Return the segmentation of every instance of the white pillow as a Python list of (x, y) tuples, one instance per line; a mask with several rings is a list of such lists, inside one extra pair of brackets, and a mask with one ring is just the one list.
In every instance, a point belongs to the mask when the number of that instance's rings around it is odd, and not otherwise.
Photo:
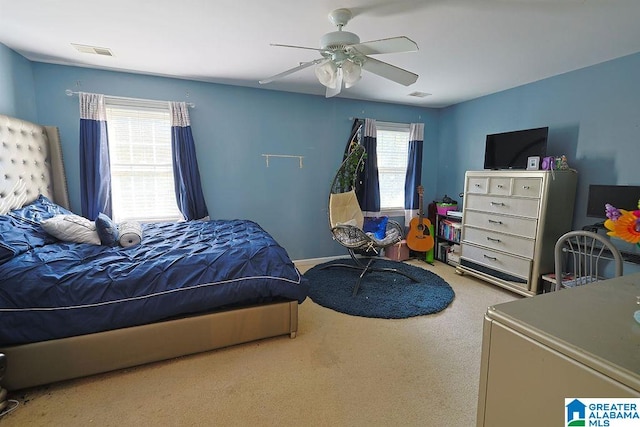
[(51, 218), (41, 221), (40, 224), (45, 231), (51, 235), (63, 241), (79, 243), (86, 243), (100, 245), (101, 241), (96, 229), (95, 222), (89, 220), (83, 217), (76, 215), (57, 215)]

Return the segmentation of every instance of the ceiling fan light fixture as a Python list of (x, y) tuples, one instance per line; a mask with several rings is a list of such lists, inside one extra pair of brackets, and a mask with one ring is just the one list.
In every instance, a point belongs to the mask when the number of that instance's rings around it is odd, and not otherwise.
[(358, 64), (350, 60), (345, 60), (342, 65), (343, 75), (343, 81), (346, 88), (352, 87), (356, 82), (360, 80), (361, 76), (361, 66)]
[(261, 85), (284, 77), (308, 67), (315, 66), (315, 74), (320, 83), (327, 88), (326, 93), (327, 97), (337, 96), (343, 87), (350, 88), (360, 80), (362, 68), (381, 77), (403, 85), (408, 86), (416, 82), (419, 76), (414, 73), (376, 59), (368, 55), (386, 54), (418, 51), (418, 46), (414, 41), (405, 36), (401, 36), (369, 41), (362, 43), (356, 34), (342, 30), (353, 16), (349, 9), (337, 9), (329, 14), (329, 21), (336, 26), (338, 30), (324, 34), (320, 39), (320, 49), (310, 47), (278, 44), (272, 44), (276, 46), (312, 50), (320, 53), (321, 57), (315, 60), (303, 63), (297, 66), (275, 75), (259, 81)]
[(320, 65), (315, 68), (315, 72), (316, 76), (321, 84), (329, 88), (334, 89), (336, 88), (337, 74), (337, 67), (333, 61), (328, 61)]

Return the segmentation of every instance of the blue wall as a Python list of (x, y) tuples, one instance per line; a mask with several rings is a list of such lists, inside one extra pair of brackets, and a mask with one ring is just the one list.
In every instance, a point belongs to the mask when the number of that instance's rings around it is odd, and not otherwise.
[[(439, 110), (303, 95), (182, 80), (36, 63), (32, 63), (0, 44), (0, 113), (60, 127), (73, 209), (79, 210), (78, 100), (63, 93), (68, 89), (131, 97), (195, 102), (191, 115), (205, 194), (213, 218), (247, 218), (257, 221), (283, 245), (294, 260), (343, 254), (344, 250), (331, 240), (326, 224), (327, 190), (334, 172), (339, 164), (351, 123), (350, 117), (369, 117), (384, 121), (425, 122), (425, 151), (423, 174), (426, 202), (447, 195), (454, 196), (463, 191), (464, 171), (482, 169), (485, 134), (542, 126), (550, 127), (549, 155), (566, 154), (571, 166), (579, 171), (579, 184), (574, 219), (574, 229), (596, 221), (585, 216), (588, 184), (640, 185), (639, 163), (640, 155), (640, 54), (628, 56)], [(304, 166), (301, 170), (296, 159), (272, 159), (267, 169), (262, 153), (304, 155)]]
[[(383, 121), (425, 123), (425, 145), (433, 148), (437, 142), (438, 110), (379, 103), (336, 99), (167, 78), (38, 63), (33, 63), (39, 122), (45, 124), (56, 124), (60, 129), (73, 211), (80, 211), (78, 142), (79, 124), (78, 98), (65, 96), (66, 89), (87, 91), (119, 96), (165, 100), (182, 100), (196, 103), (190, 113), (205, 198), (212, 218), (247, 218), (255, 221), (272, 234), (294, 259), (305, 259), (345, 254), (344, 249), (332, 241), (327, 222), (327, 206), (329, 186), (342, 159), (342, 155), (352, 124), (350, 117), (368, 117)], [(423, 179), (427, 198), (435, 193), (437, 158), (433, 157), (424, 162)], [(302, 170), (297, 159), (271, 158), (268, 168), (262, 154), (304, 155)]]
[[(545, 126), (549, 126), (548, 154), (557, 156), (566, 154), (571, 167), (578, 171), (578, 186), (574, 217), (574, 229), (599, 221), (585, 216), (589, 184), (640, 185), (640, 71), (640, 54), (635, 54), (452, 106), (443, 110), (440, 118), (438, 191), (457, 194), (463, 191), (465, 170), (483, 170), (485, 136), (491, 133)], [(632, 246), (616, 240), (621, 248), (635, 250)]]
[(30, 121), (37, 122), (35, 94), (31, 62), (7, 47), (0, 43), (0, 113)]

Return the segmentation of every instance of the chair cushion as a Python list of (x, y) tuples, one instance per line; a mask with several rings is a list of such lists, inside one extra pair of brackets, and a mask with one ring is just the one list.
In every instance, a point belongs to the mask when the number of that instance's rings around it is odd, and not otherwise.
[(374, 237), (374, 239), (376, 242), (377, 246), (381, 247), (385, 247), (396, 243), (401, 241), (403, 238), (402, 234), (398, 230), (397, 228), (393, 227), (388, 227), (387, 231), (383, 239), (378, 239)]
[(363, 231), (366, 233), (372, 233), (376, 239), (381, 240), (385, 238), (387, 225), (388, 221), (388, 216), (383, 216), (379, 217), (368, 217), (364, 219)]
[(364, 218), (354, 190), (344, 193), (331, 194), (329, 202), (329, 217), (331, 226), (334, 227), (339, 224), (344, 224), (352, 220), (356, 220), (356, 226), (361, 229), (363, 228)]

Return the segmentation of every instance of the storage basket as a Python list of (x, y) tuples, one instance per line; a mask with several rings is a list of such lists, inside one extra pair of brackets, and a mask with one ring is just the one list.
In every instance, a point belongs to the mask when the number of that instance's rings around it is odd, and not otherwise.
[(396, 244), (388, 247), (384, 249), (384, 255), (388, 258), (397, 261), (403, 261), (409, 259), (410, 255), (410, 252), (405, 239)]
[(456, 211), (457, 209), (457, 202), (456, 204), (448, 203), (436, 203), (437, 213), (440, 215), (446, 215), (448, 211)]

